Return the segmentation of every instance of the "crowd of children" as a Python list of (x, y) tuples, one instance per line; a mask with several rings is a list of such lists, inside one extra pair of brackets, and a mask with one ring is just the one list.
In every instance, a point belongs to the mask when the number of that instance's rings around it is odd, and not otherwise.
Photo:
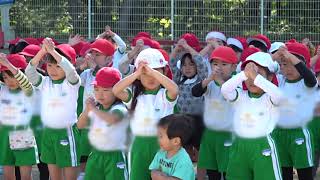
[(272, 42), (265, 36), (260, 34), (246, 38), (242, 37), (226, 37), (223, 33), (215, 31), (209, 32), (205, 39), (206, 44), (203, 48), (195, 34), (185, 33), (176, 42), (170, 54), (147, 32), (140, 32), (133, 38), (129, 51), (123, 40), (107, 26), (104, 31), (94, 41), (86, 41), (79, 35), (70, 37), (67, 44), (61, 44), (50, 38), (18, 38), (9, 42), (9, 54), (0, 53), (0, 164), (3, 168), (3, 177), (7, 180), (31, 180), (32, 165), (38, 165), (41, 180), (74, 180), (78, 179), (93, 180), (127, 180), (195, 180), (221, 180), (292, 180), (295, 168), (300, 180), (311, 180), (315, 177), (320, 157), (320, 95), (318, 81), (320, 77), (320, 48), (314, 49), (312, 43), (306, 38), (300, 43), (293, 39), (286, 42)]

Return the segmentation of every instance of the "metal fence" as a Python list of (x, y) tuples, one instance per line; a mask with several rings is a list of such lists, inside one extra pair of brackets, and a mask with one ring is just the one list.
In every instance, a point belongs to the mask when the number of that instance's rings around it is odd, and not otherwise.
[(110, 25), (114, 31), (126, 40), (133, 36), (140, 31), (149, 31), (155, 39), (170, 40), (176, 39), (182, 34), (186, 32), (194, 32), (202, 41), (209, 30), (218, 30), (223, 32), (228, 36), (236, 36), (238, 35), (247, 36), (261, 32), (269, 36), (271, 40), (275, 40), (284, 41), (293, 38), (300, 40), (305, 37), (310, 38), (312, 42), (320, 43), (320, 22), (319, 18), (320, 10), (320, 4), (319, 0), (229, 0), (116, 0), (16, 0), (10, 11), (11, 24), (15, 30), (16, 36), (24, 37), (29, 36), (50, 36), (60, 40), (66, 40), (69, 34), (81, 34), (88, 38), (92, 38), (103, 31), (105, 25)]

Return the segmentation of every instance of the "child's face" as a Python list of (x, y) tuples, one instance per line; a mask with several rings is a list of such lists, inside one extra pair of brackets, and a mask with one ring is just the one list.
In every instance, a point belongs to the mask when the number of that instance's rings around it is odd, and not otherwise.
[(101, 104), (105, 107), (110, 106), (115, 100), (116, 99), (113, 93), (112, 92), (112, 88), (105, 88), (97, 86), (96, 87), (95, 85), (94, 90), (95, 99)]
[(13, 77), (9, 75), (5, 72), (3, 72), (2, 75), (3, 75), (3, 79), (5, 84), (10, 90), (14, 90), (19, 88), (20, 86), (19, 87), (19, 82)]
[(194, 76), (196, 74), (197, 68), (196, 70), (196, 65), (191, 59), (187, 57), (185, 60), (183, 65), (181, 66), (182, 70), (182, 74), (187, 77), (189, 78)]
[[(140, 76), (140, 80), (142, 84), (146, 90), (155, 90), (159, 88), (161, 84), (153, 77), (149, 75), (145, 74), (147, 73), (142, 73)], [(164, 74), (164, 68), (156, 68), (158, 69), (153, 69), (157, 71), (158, 71), (163, 74)]]
[(280, 68), (283, 75), (289, 80), (296, 80), (300, 78), (300, 74), (299, 73), (291, 62), (288, 61), (290, 60), (285, 59), (281, 59), (279, 65), (280, 63)]
[(214, 38), (209, 38), (209, 40), (208, 38), (206, 42), (208, 43), (213, 42), (217, 42), (217, 43), (219, 46), (223, 46), (224, 44), (222, 40)]
[(178, 145), (177, 140), (176, 138), (169, 139), (167, 135), (167, 128), (162, 127), (158, 127), (158, 141), (161, 149), (163, 149), (165, 151), (169, 151), (171, 150)]
[(211, 63), (211, 68), (214, 73), (215, 69), (219, 68), (221, 71), (220, 78), (221, 78), (225, 81), (226, 81), (230, 78), (232, 73), (234, 72), (236, 68), (236, 64), (233, 64), (227, 63), (217, 59), (214, 59)]
[(65, 73), (61, 67), (57, 64), (52, 63), (48, 62), (47, 65), (47, 72), (51, 79), (54, 80), (60, 80), (64, 78), (65, 78)]
[[(248, 79), (245, 82), (245, 84), (250, 92), (256, 94), (262, 94), (264, 91), (260, 88), (255, 85), (254, 84), (254, 80)], [(265, 78), (270, 81), (272, 77), (270, 74), (268, 77), (268, 74), (266, 70), (262, 67), (261, 66), (257, 66), (258, 68), (258, 72), (256, 72)]]
[(94, 50), (91, 53), (94, 58), (95, 63), (100, 67), (104, 67), (108, 65), (112, 60), (112, 56), (108, 56), (108, 57), (99, 52), (98, 52)]

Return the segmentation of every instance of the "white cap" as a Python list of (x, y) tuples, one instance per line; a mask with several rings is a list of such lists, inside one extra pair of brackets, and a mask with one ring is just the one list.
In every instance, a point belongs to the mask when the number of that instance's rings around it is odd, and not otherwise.
[(286, 45), (282, 42), (274, 42), (273, 44), (272, 42), (269, 52), (272, 53), (277, 50), (282, 46), (284, 46)]
[(264, 67), (268, 68), (271, 73), (276, 73), (278, 70), (279, 64), (272, 60), (272, 59), (271, 55), (268, 53), (261, 52), (257, 52), (247, 57), (245, 62), (241, 65), (244, 66), (250, 62), (254, 62), (259, 65), (263, 67)]
[(237, 47), (242, 50), (244, 49), (242, 44), (238, 39), (234, 38), (228, 38), (227, 41), (227, 45), (233, 45)]
[(149, 67), (154, 69), (155, 68), (162, 68), (166, 66), (167, 64), (167, 62), (162, 54), (159, 50), (151, 48), (147, 48), (147, 49), (142, 50), (138, 55), (136, 59), (134, 64), (137, 69), (139, 64), (142, 61), (147, 63)]
[(213, 32), (210, 32), (207, 34), (205, 40), (206, 38), (206, 42), (208, 39), (214, 38), (219, 39), (225, 42), (226, 42), (226, 37), (223, 33), (215, 31), (211, 31)]

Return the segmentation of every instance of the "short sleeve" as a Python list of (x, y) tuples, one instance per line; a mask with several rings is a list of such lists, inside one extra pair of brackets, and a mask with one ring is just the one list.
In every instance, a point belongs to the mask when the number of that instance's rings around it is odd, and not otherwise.
[(133, 97), (133, 93), (131, 92), (133, 92), (131, 88), (127, 88), (126, 90), (128, 93), (128, 99), (125, 101), (123, 101), (124, 105), (129, 109), (131, 108), (132, 99)]
[(167, 101), (165, 101), (169, 104), (173, 105), (174, 106), (177, 102), (178, 97), (177, 95), (176, 99), (171, 99), (168, 95), (168, 90), (165, 89), (163, 92), (164, 93), (163, 96)]
[(155, 156), (153, 160), (149, 166), (149, 170), (159, 170), (160, 169), (159, 156), (159, 151)]
[(127, 115), (128, 111), (124, 104), (117, 104), (119, 105), (115, 105), (112, 109), (111, 112), (114, 114), (118, 115), (121, 120), (123, 118)]

